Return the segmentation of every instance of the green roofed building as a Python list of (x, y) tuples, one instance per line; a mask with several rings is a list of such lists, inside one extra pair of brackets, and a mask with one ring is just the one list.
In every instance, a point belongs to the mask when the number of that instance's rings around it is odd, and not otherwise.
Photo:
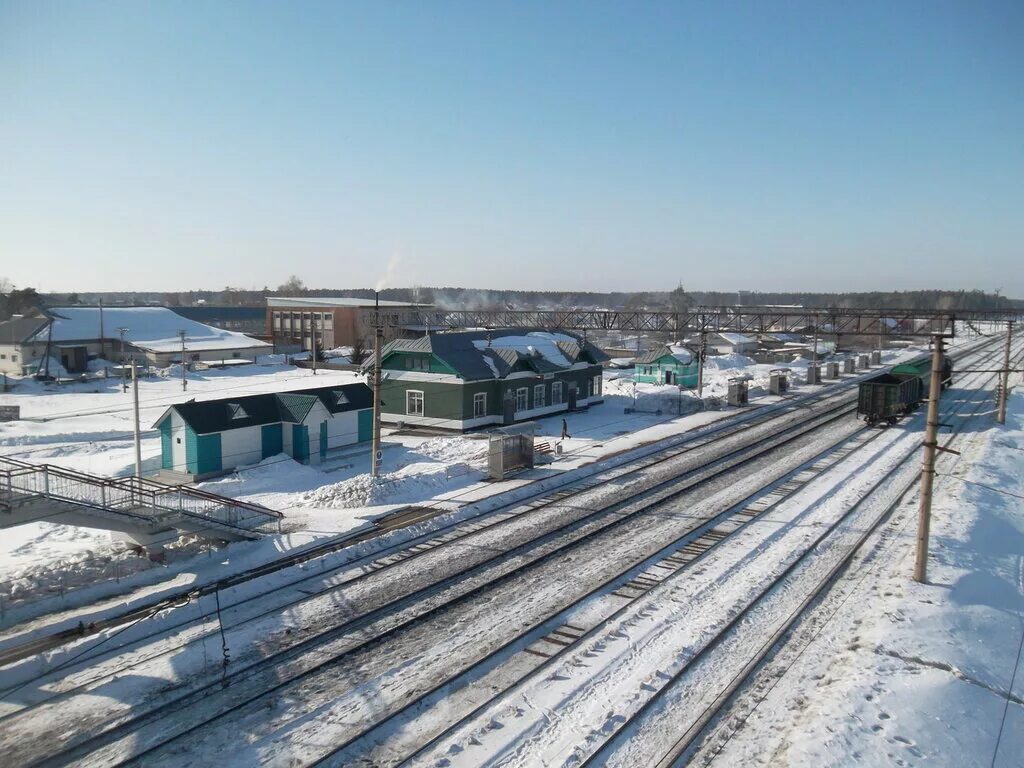
[(676, 385), (691, 388), (697, 387), (699, 366), (695, 355), (684, 347), (665, 345), (654, 349), (636, 358), (634, 377), (637, 382), (646, 383)]
[(153, 426), (161, 432), (162, 469), (191, 475), (195, 479), (213, 476), (284, 453), (303, 463), (318, 464), (334, 448), (371, 440), (372, 429), (372, 392), (363, 382), (281, 393), (272, 393), (177, 404), (169, 407)]
[(602, 401), (602, 362), (609, 358), (599, 348), (572, 333), (525, 329), (437, 333), (415, 339), (401, 339), (390, 342), (382, 351), (382, 422), (460, 431), (491, 425), (504, 425), (585, 407)]

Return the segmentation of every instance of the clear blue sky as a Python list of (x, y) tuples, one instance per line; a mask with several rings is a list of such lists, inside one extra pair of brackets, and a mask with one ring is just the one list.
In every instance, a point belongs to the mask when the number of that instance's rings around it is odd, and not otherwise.
[(372, 286), (396, 258), (396, 284), (592, 290), (672, 288), (679, 279), (694, 289), (845, 290), (925, 287), (997, 289), (1024, 298), (1024, 3), (947, 2), (562, 2), (518, 3), (481, 2), (0, 2), (0, 276), (48, 290), (177, 289), (275, 286), (294, 273), (316, 286)]

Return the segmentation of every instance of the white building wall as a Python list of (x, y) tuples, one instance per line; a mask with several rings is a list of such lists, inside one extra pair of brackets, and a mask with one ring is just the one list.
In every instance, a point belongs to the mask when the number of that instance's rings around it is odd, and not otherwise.
[(328, 438), (330, 434), (330, 428), (331, 414), (318, 400), (310, 411), (303, 423), (308, 428), (309, 450), (309, 464), (320, 464), (320, 424), (326, 421), (328, 425)]
[(228, 430), (221, 433), (221, 452), (223, 469), (227, 470), (239, 466), (258, 463), (262, 457), (262, 426), (252, 426), (238, 429)]
[(22, 365), (26, 362), (22, 358), (22, 354), (20, 345), (10, 344), (2, 344), (0, 347), (0, 372), (9, 374), (20, 375), (22, 372)]
[(358, 442), (358, 411), (350, 411), (335, 414), (328, 421), (328, 450)]
[(173, 470), (183, 472), (187, 472), (186, 457), (186, 439), (185, 430), (186, 426), (184, 421), (177, 413), (172, 411), (171, 416), (171, 434)]

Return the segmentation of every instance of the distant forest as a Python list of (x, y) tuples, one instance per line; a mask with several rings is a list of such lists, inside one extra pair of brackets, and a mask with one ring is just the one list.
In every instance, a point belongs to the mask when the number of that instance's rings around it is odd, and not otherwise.
[[(683, 310), (688, 307), (726, 305), (795, 305), (810, 308), (844, 307), (910, 309), (972, 310), (1023, 308), (1024, 301), (978, 290), (949, 291), (929, 290), (827, 293), (789, 292), (759, 292), (687, 291), (680, 287), (670, 291), (610, 292), (524, 291), (446, 287), (398, 287), (381, 290), (381, 300), (433, 303), (445, 308), (488, 309), (578, 308)], [(294, 295), (317, 297), (338, 296), (372, 298), (375, 292), (368, 288), (308, 288), (295, 277), (277, 289), (249, 290), (227, 288), (220, 290), (199, 290), (176, 293), (150, 292), (130, 292), (42, 294), (42, 302), (51, 306), (69, 303), (95, 304), (100, 300), (110, 304), (146, 304), (170, 306), (190, 306), (201, 302), (212, 305), (263, 306), (267, 296)], [(0, 295), (0, 317), (4, 301)]]

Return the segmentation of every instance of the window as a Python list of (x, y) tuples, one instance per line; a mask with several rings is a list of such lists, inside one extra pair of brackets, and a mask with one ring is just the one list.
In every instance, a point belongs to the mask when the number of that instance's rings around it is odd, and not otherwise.
[(6, 354), (0, 354), (0, 360), (2, 360), (6, 359)]
[(408, 390), (406, 393), (406, 414), (412, 416), (424, 416), (424, 394), (422, 391)]
[(602, 375), (595, 375), (592, 380), (592, 396), (597, 396), (601, 394), (602, 388)]
[(234, 420), (247, 418), (249, 415), (241, 405), (236, 403), (229, 403), (227, 406), (230, 418)]
[(562, 388), (562, 382), (558, 381), (552, 382), (551, 399), (551, 405), (559, 405), (563, 403)]
[(533, 408), (545, 407), (545, 388), (544, 384), (534, 385), (533, 402)]
[(486, 415), (486, 393), (475, 393), (473, 397), (473, 417), (476, 418), (482, 417)]
[(18, 355), (16, 354), (12, 354), (11, 358), (12, 362), (17, 362), (18, 360)]
[(323, 314), (323, 327), (329, 329), (333, 327), (333, 313), (329, 312)]
[(428, 370), (428, 363), (426, 358), (416, 357), (405, 357), (405, 368), (412, 370), (421, 370), (425, 371)]
[(516, 412), (520, 412), (528, 410), (528, 389), (524, 387), (516, 390), (516, 404), (515, 408)]

